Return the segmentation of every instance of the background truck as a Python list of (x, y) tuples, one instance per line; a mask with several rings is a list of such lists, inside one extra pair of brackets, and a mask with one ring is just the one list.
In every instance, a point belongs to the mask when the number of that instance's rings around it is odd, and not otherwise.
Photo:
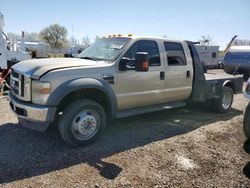
[(64, 57), (77, 57), (79, 53), (80, 54), (85, 48), (86, 50), (87, 46), (79, 45), (73, 45), (75, 46), (70, 46), (72, 47), (68, 48), (67, 53), (64, 54)]
[(243, 74), (245, 80), (247, 80), (249, 78), (250, 74), (250, 46), (233, 46), (228, 51), (225, 56), (224, 61), (223, 63), (225, 72), (226, 72), (230, 74)]
[(11, 48), (7, 36), (3, 31), (4, 23), (4, 17), (0, 12), (0, 70), (4, 69), (8, 69), (13, 65), (18, 62), (24, 60), (31, 59), (31, 55), (20, 48), (19, 51), (17, 51), (11, 50)]
[(4, 22), (4, 16), (3, 16), (0, 11), (0, 89), (2, 89), (4, 84), (5, 83), (3, 83), (6, 79), (8, 83), (9, 82), (8, 75), (10, 68), (15, 64), (20, 61), (25, 60), (31, 59), (31, 58), (30, 54), (20, 49), (19, 51), (15, 51), (11, 49), (11, 45), (8, 40), (7, 35), (3, 32)]
[(224, 113), (231, 107), (233, 100), (233, 94), (241, 93), (243, 81), (242, 77), (227, 75), (205, 74), (194, 44), (188, 41), (169, 40), (164, 38), (136, 37), (115, 37), (105, 38), (97, 41), (81, 53), (78, 58), (39, 59), (21, 62), (15, 65), (11, 74), (11, 91), (9, 95), (10, 106), (18, 117), (20, 124), (29, 128), (40, 131), (44, 131), (52, 124), (57, 125), (61, 136), (66, 142), (72, 145), (86, 144), (94, 140), (102, 132), (108, 119), (125, 117), (133, 115), (185, 106), (190, 102), (208, 102), (215, 111)]
[(25, 41), (23, 44), (22, 41), (18, 41), (17, 44), (17, 49), (22, 49), (24, 45), (25, 49), (25, 51), (31, 54), (32, 58), (48, 58), (49, 56), (49, 46), (42, 42), (32, 41)]

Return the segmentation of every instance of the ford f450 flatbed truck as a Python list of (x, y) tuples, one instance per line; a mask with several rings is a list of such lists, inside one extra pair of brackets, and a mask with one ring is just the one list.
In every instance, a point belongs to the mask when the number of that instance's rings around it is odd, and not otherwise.
[(185, 106), (189, 102), (201, 102), (210, 101), (212, 108), (218, 112), (224, 113), (231, 107), (233, 100), (233, 94), (241, 93), (243, 81), (242, 77), (237, 77), (225, 74), (225, 75), (204, 74), (198, 54), (192, 42), (171, 40), (163, 38), (143, 37), (109, 37), (97, 41), (81, 53), (78, 58), (39, 59), (23, 61), (13, 66), (13, 70), (11, 74), (11, 90), (9, 94), (10, 106), (16, 114), (21, 125), (39, 131), (45, 131), (49, 125), (54, 124), (58, 126), (61, 137), (68, 143), (72, 145), (79, 145), (86, 144), (96, 139), (104, 128), (108, 118), (119, 118), (149, 112)]

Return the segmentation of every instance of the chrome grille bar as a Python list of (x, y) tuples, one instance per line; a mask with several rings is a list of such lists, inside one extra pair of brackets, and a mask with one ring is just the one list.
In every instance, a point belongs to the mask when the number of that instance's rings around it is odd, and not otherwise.
[(24, 75), (17, 73), (14, 69), (11, 73), (10, 78), (10, 82), (11, 90), (13, 94), (13, 95), (22, 100), (26, 101), (30, 101), (31, 99), (31, 93), (30, 95), (31, 89), (31, 82), (30, 78), (24, 76)]

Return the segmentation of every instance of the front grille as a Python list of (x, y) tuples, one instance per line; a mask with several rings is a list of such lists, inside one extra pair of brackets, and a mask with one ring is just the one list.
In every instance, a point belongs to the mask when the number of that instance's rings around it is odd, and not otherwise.
[(16, 72), (13, 70), (11, 73), (10, 78), (10, 82), (11, 90), (14, 95), (20, 99), (27, 101), (29, 100), (29, 99), (30, 93), (29, 95), (30, 89), (30, 83), (27, 79), (29, 78), (25, 78), (25, 76)]
[(11, 79), (10, 83), (12, 91), (15, 95), (23, 96), (23, 93), (21, 93), (22, 88), (21, 90), (21, 88), (23, 84), (22, 81), (22, 75), (17, 73), (13, 71), (12, 71), (11, 75)]
[(19, 76), (19, 74), (13, 71), (11, 73), (13, 77), (18, 78)]

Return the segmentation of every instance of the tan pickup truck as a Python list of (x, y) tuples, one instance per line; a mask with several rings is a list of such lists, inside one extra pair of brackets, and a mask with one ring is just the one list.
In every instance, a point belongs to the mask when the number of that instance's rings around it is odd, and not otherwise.
[(230, 108), (233, 101), (233, 94), (242, 92), (243, 78), (226, 75), (222, 76), (211, 74), (204, 74), (196, 49), (192, 42), (171, 40), (163, 38), (141, 37), (109, 37), (97, 41), (81, 53), (78, 58), (38, 59), (23, 61), (15, 65), (11, 75), (9, 99), (11, 107), (18, 117), (20, 124), (29, 128), (40, 131), (44, 131), (52, 124), (57, 125), (62, 138), (68, 143), (74, 145), (86, 144), (96, 139), (105, 127), (107, 119), (124, 117), (149, 112), (185, 106), (189, 102), (202, 102), (209, 101), (215, 111), (224, 113)]

